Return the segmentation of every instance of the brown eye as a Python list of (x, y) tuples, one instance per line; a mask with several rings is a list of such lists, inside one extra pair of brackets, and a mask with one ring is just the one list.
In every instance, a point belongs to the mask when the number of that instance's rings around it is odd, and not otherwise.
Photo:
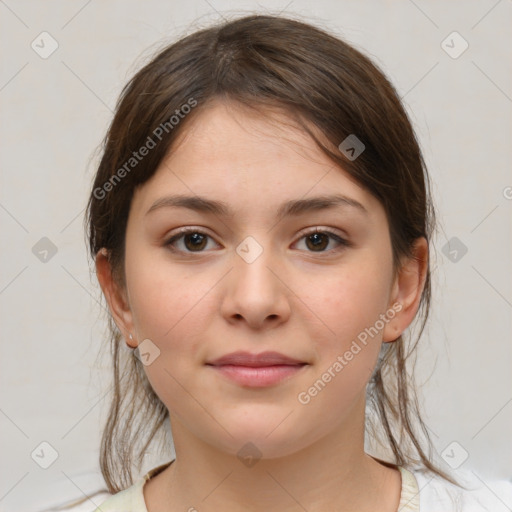
[(324, 233), (314, 233), (307, 236), (306, 239), (306, 243), (307, 247), (314, 251), (322, 251), (328, 246), (329, 242), (329, 237)]
[(184, 230), (180, 233), (170, 238), (165, 245), (174, 251), (187, 253), (196, 252), (203, 252), (208, 243), (208, 239), (212, 238), (208, 235), (195, 229), (191, 229), (187, 230)]
[[(306, 252), (326, 253), (333, 253), (344, 249), (351, 246), (350, 242), (342, 238), (338, 235), (329, 231), (320, 231), (317, 229), (309, 233), (305, 233), (300, 239), (298, 243), (305, 239)], [(329, 245), (333, 240), (335, 244), (335, 247), (328, 249)]]
[(200, 233), (193, 233), (191, 234), (186, 234), (184, 237), (184, 242), (186, 247), (192, 251), (197, 250), (202, 250), (206, 246), (206, 242), (207, 238), (206, 236)]

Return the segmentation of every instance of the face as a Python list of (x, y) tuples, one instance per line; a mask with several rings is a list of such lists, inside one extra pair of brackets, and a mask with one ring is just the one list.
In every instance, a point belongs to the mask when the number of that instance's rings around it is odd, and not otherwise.
[[(394, 272), (388, 222), (381, 204), (339, 167), (335, 166), (307, 135), (289, 124), (251, 115), (233, 105), (219, 103), (202, 112), (187, 129), (152, 178), (135, 192), (127, 225), (125, 257), (126, 309), (116, 317), (121, 329), (143, 344), (147, 364), (144, 368), (152, 386), (169, 411), (173, 425), (178, 423), (195, 437), (232, 455), (250, 440), (268, 458), (290, 454), (338, 431), (362, 424), (366, 385), (374, 368), (383, 341), (389, 341), (399, 336), (400, 306), (396, 305), (399, 290)], [(272, 351), (277, 359), (250, 360), (244, 357), (214, 364), (218, 359), (236, 352), (257, 355)], [(193, 197), (178, 204), (172, 196)]]

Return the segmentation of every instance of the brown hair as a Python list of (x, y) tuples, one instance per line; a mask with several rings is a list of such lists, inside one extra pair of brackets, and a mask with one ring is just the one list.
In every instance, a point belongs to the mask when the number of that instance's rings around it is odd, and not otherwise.
[[(382, 202), (388, 218), (395, 268), (399, 268), (401, 257), (411, 257), (414, 240), (423, 237), (430, 241), (434, 226), (434, 216), (425, 164), (413, 129), (396, 91), (381, 71), (369, 58), (339, 38), (303, 22), (282, 16), (250, 15), (196, 31), (162, 50), (130, 80), (123, 90), (116, 107), (116, 112), (103, 143), (103, 151), (87, 207), (86, 219), (90, 252), (93, 259), (101, 248), (106, 248), (115, 279), (124, 287), (124, 242), (128, 215), (135, 188), (150, 179), (180, 132), (215, 99), (223, 99), (263, 112), (280, 108), (314, 139), (319, 148)], [(113, 320), (108, 317), (114, 368), (113, 392), (109, 415), (102, 437), (100, 463), (109, 491), (113, 493), (131, 485), (134, 458), (139, 472), (144, 454), (162, 431), (169, 413), (149, 384), (140, 361), (127, 350)], [(367, 415), (367, 428), (389, 448), (396, 464), (413, 466), (418, 463), (435, 473), (453, 481), (432, 462), (432, 444), (419, 412), (414, 383), (407, 369), (427, 320), (431, 295), (429, 267), (418, 313), (422, 320), (416, 342), (408, 341), (402, 336), (394, 342), (383, 345), (381, 356), (368, 386), (368, 406), (378, 419), (371, 424), (371, 415)], [(366, 147), (357, 159), (351, 159), (337, 147), (350, 135), (355, 135)], [(134, 151), (148, 144), (150, 139), (156, 143), (142, 160), (132, 161)]]

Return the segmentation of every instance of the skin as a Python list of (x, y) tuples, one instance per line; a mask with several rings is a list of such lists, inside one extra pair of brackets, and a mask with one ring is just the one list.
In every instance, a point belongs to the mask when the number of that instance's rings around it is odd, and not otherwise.
[[(125, 263), (126, 288), (115, 283), (104, 250), (97, 253), (97, 275), (114, 318), (130, 348), (149, 338), (161, 353), (145, 370), (152, 387), (169, 410), (177, 459), (172, 465), (145, 485), (144, 494), (148, 512), (196, 510), (299, 511), (397, 511), (402, 480), (397, 469), (382, 463), (364, 453), (364, 414), (366, 386), (377, 361), (382, 342), (393, 342), (414, 319), (425, 280), (428, 252), (426, 241), (419, 238), (414, 249), (416, 257), (404, 261), (398, 273), (394, 272), (388, 222), (382, 204), (338, 166), (334, 166), (309, 137), (284, 119), (257, 116), (234, 104), (217, 102), (193, 119), (151, 179), (134, 193), (127, 225)], [(308, 363), (298, 374), (269, 388), (250, 389), (224, 378), (204, 363), (239, 349), (254, 353), (273, 350)], [(372, 325), (395, 304), (402, 308), (307, 405), (298, 402), (298, 393), (306, 391), (350, 346), (357, 335)], [(284, 201), (327, 195), (338, 192), (364, 205), (366, 213), (352, 206), (337, 206), (276, 220), (276, 211)], [(145, 214), (156, 200), (171, 193), (203, 196), (227, 203), (236, 215), (229, 217), (177, 207), (162, 207)], [(208, 235), (198, 251), (187, 237), (174, 241), (174, 253), (166, 242), (186, 225)], [(254, 238), (264, 251), (250, 264), (235, 251), (248, 235)], [(257, 447), (262, 456), (251, 468), (241, 463), (236, 454), (248, 441)], [(324, 234), (317, 250), (305, 230), (331, 231), (351, 244), (346, 247)]]

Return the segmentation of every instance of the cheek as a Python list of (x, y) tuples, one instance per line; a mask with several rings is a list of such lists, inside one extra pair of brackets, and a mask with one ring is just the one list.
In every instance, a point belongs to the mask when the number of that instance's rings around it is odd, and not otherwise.
[(212, 289), (218, 281), (218, 276), (203, 272), (199, 278), (196, 266), (187, 272), (182, 269), (178, 270), (162, 258), (142, 264), (143, 257), (135, 257), (130, 261), (126, 261), (128, 287), (133, 318), (139, 340), (149, 339), (155, 344), (159, 352), (158, 358), (150, 365), (145, 367), (146, 373), (155, 391), (167, 405), (174, 401), (178, 401), (184, 392), (179, 383), (185, 383), (195, 371), (204, 354), (205, 338), (212, 313), (218, 306)]
[[(191, 279), (183, 270), (179, 271), (168, 262), (163, 254), (153, 249), (153, 253), (142, 251), (132, 251), (131, 256), (126, 262), (127, 283), (133, 320), (138, 330), (139, 337), (149, 338), (159, 344), (164, 342), (173, 344), (179, 332), (186, 328), (191, 335), (197, 329), (201, 328), (200, 314), (203, 303), (202, 299), (207, 293), (212, 284), (208, 285), (208, 279)], [(194, 323), (190, 320), (194, 316)]]
[(198, 358), (203, 344), (208, 309), (214, 307), (211, 296), (207, 292), (214, 285), (207, 279), (196, 279), (194, 283), (183, 274), (178, 273), (168, 264), (156, 263), (142, 264), (142, 258), (133, 258), (132, 262), (127, 261), (127, 281), (134, 324), (140, 341), (148, 339), (157, 346), (158, 355), (151, 364), (144, 366), (144, 370), (153, 389), (172, 414), (178, 415), (189, 408), (190, 391), (198, 395), (191, 387), (188, 380), (195, 372)]
[(380, 315), (386, 311), (388, 295), (387, 276), (379, 276), (378, 273), (352, 267), (346, 274), (340, 273), (324, 289), (324, 293), (310, 294), (309, 298), (322, 321), (317, 333), (311, 332), (318, 358), (316, 370), (305, 386), (300, 390), (301, 394), (297, 397), (300, 404), (309, 415), (322, 417), (325, 429), (333, 428), (347, 417), (354, 407), (360, 406), (368, 382), (373, 372), (380, 352), (382, 339), (382, 326), (379, 321)]
[(319, 362), (316, 378), (322, 380), (317, 387), (322, 390), (321, 397), (315, 398), (312, 410), (335, 406), (336, 412), (333, 416), (334, 422), (337, 414), (349, 407), (349, 403), (362, 393), (375, 367), (382, 343), (382, 332), (384, 325), (380, 315), (385, 314), (388, 306), (390, 274), (385, 265), (380, 266), (377, 261), (361, 258), (358, 265), (347, 266), (327, 282), (323, 292), (310, 296), (323, 326), (314, 338)]
[(385, 313), (389, 298), (389, 280), (387, 275), (383, 275), (384, 271), (380, 274), (378, 269), (369, 270), (364, 264), (361, 268), (353, 267), (329, 280), (322, 293), (318, 293), (314, 299), (320, 316), (329, 328), (346, 342), (348, 338), (353, 339), (360, 333), (374, 325), (379, 318), (380, 314)]

